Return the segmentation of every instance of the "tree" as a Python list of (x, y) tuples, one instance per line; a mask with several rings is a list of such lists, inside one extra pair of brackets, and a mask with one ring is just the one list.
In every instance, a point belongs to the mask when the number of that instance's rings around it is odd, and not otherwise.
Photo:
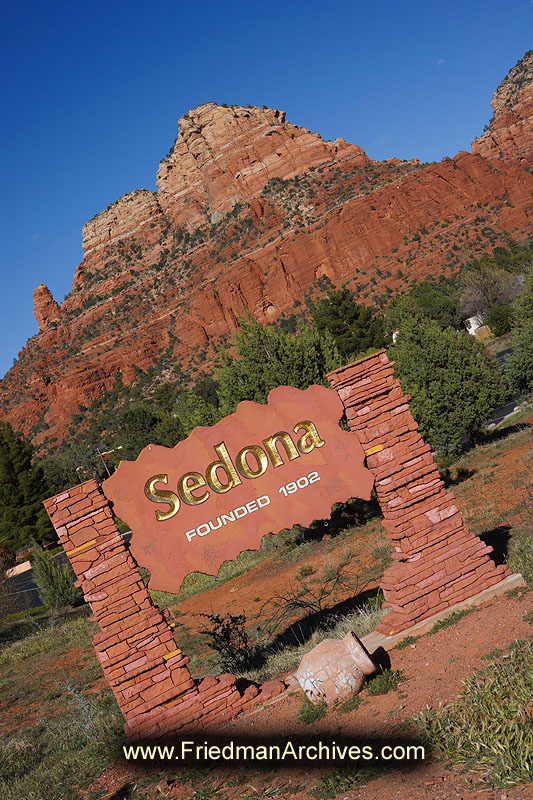
[(309, 309), (316, 328), (322, 334), (327, 332), (331, 334), (344, 363), (348, 363), (372, 348), (379, 349), (385, 346), (383, 317), (379, 315), (376, 309), (357, 303), (354, 294), (347, 287), (330, 292), (326, 298), (322, 298), (315, 304), (309, 302)]
[(15, 433), (8, 422), (0, 423), (0, 540), (15, 550), (32, 540), (41, 541), (47, 537), (54, 538), (53, 528), (41, 501), (49, 495), (42, 468), (32, 464), (33, 449), (31, 443)]
[(509, 382), (513, 390), (521, 392), (531, 392), (533, 389), (533, 317), (524, 321), (521, 326), (513, 331), (513, 347), (514, 351), (506, 362), (506, 370)]
[(218, 397), (210, 391), (207, 383), (200, 389), (196, 386), (193, 388), (184, 388), (180, 389), (178, 399), (174, 408), (174, 412), (179, 420), (180, 425), (183, 431), (183, 438), (189, 435), (193, 429), (199, 426), (209, 426), (215, 424), (221, 417), (218, 408)]
[(386, 325), (389, 332), (401, 329), (405, 322), (413, 319), (428, 320), (435, 320), (442, 328), (458, 326), (461, 320), (458, 308), (458, 291), (454, 281), (450, 280), (445, 280), (438, 285), (430, 281), (423, 281), (412, 288), (408, 293), (398, 296), (390, 303), (386, 313)]
[(513, 306), (509, 304), (501, 304), (503, 305), (493, 306), (487, 309), (486, 318), (486, 323), (495, 336), (501, 336), (510, 331), (513, 324)]
[(15, 610), (15, 592), (13, 583), (6, 573), (7, 570), (15, 564), (15, 554), (0, 541), (0, 621)]
[(226, 351), (221, 351), (222, 366), (215, 376), (219, 385), (220, 417), (233, 412), (240, 401), (249, 400), (265, 403), (270, 390), (280, 385), (288, 385), (303, 389), (315, 383), (327, 386), (326, 373), (342, 365), (343, 360), (329, 331), (322, 333), (302, 323), (295, 335), (263, 326), (248, 314), (247, 319), (240, 318), (240, 330), (232, 342), (237, 356), (233, 357)]
[(418, 422), (421, 435), (437, 450), (443, 453), (456, 451), (461, 448), (462, 437), (466, 434), (475, 440), (493, 410), (505, 401), (509, 393), (508, 386), (500, 366), (487, 356), (481, 344), (468, 334), (448, 328), (443, 331), (435, 321), (424, 322), (412, 321), (402, 328), (396, 344), (390, 351), (391, 358), (396, 362), (396, 371), (401, 380), (403, 391), (412, 395), (411, 408), (413, 415)]
[(490, 307), (513, 303), (520, 291), (520, 285), (517, 277), (502, 269), (481, 263), (478, 267), (466, 270), (462, 276), (463, 291), (461, 297), (461, 309), (464, 314), (471, 316), (478, 314), (485, 315)]
[(527, 276), (522, 289), (515, 303), (514, 310), (514, 317), (515, 325), (519, 326), (527, 320), (533, 318), (533, 271)]

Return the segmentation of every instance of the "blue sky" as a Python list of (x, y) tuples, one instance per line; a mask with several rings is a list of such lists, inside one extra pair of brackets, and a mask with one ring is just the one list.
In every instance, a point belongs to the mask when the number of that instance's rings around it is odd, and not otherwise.
[(58, 1), (6, 0), (0, 13), (0, 46), (3, 123), (0, 128), (3, 189), (2, 236), (2, 313), (0, 317), (0, 375), (5, 373), (25, 341), (38, 330), (32, 311), (32, 292), (41, 281), (49, 286), (59, 303), (70, 289), (75, 268), (82, 258), (81, 231), (83, 224), (112, 201), (135, 188), (154, 188), (157, 165), (175, 138), (177, 117), (204, 101), (265, 105), (285, 110), (289, 121), (317, 131), (327, 140), (340, 136), (364, 148), (372, 158), (398, 157), (437, 160), (467, 148), (491, 117), (490, 97), (507, 72), (531, 45), (533, 2), (525, 0), (432, 3), (424, 2), (290, 2), (191, 2)]

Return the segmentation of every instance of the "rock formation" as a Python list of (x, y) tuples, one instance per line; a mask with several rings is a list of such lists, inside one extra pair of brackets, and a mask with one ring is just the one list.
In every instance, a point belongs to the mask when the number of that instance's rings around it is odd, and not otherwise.
[(34, 315), (39, 327), (39, 333), (46, 329), (51, 322), (57, 322), (60, 318), (60, 308), (58, 304), (54, 299), (46, 284), (40, 284), (35, 290), (33, 295), (34, 311)]
[(495, 92), (491, 101), (494, 115), (483, 135), (472, 143), (472, 152), (486, 158), (502, 160), (526, 166), (533, 166), (533, 50), (530, 50), (511, 70)]
[(161, 162), (157, 175), (158, 196), (163, 211), (174, 224), (192, 229), (207, 221), (216, 222), (238, 202), (248, 202), (260, 193), (270, 178), (291, 178), (315, 166), (343, 155), (355, 156), (360, 164), (371, 163), (363, 150), (340, 139), (332, 143), (323, 141), (319, 135), (286, 122), (284, 112), (267, 108), (221, 107), (208, 102), (191, 111), (179, 120), (179, 133), (173, 148), (167, 157)]
[(126, 384), (135, 378), (137, 369), (153, 367), (166, 379), (186, 375), (193, 379), (199, 364), (212, 362), (215, 344), (236, 329), (237, 315), (247, 308), (262, 323), (292, 314), (308, 293), (322, 291), (328, 281), (349, 286), (363, 303), (382, 303), (397, 290), (432, 275), (452, 275), (465, 260), (505, 243), (505, 232), (522, 241), (531, 233), (533, 177), (526, 165), (531, 162), (531, 52), (508, 75), (494, 96), (495, 117), (488, 132), (473, 144), (473, 154), (464, 152), (430, 165), (396, 159), (374, 162), (360, 148), (341, 139), (330, 142), (285, 120), (284, 112), (266, 108), (222, 107), (208, 102), (181, 118), (177, 140), (157, 172), (158, 193), (142, 189), (124, 196), (83, 226), (84, 259), (75, 271), (72, 290), (59, 308), (43, 284), (34, 296), (39, 333), (30, 340), (2, 381), (0, 415), (43, 447), (51, 439), (61, 440), (80, 403), (87, 407), (113, 386), (119, 376)]

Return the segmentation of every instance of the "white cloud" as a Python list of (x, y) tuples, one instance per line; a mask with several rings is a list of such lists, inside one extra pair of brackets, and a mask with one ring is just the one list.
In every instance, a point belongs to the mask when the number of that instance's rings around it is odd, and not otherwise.
[(436, 63), (437, 66), (440, 66), (445, 63), (445, 59), (443, 58), (439, 58)]

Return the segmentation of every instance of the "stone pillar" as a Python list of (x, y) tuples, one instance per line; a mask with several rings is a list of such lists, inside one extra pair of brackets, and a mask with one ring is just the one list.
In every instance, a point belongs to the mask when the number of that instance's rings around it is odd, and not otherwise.
[(376, 630), (389, 635), (405, 630), (421, 620), (441, 611), (503, 580), (511, 571), (504, 565), (497, 567), (489, 557), (492, 548), (466, 529), (452, 492), (446, 491), (429, 446), (422, 440), (409, 408), (410, 397), (403, 394), (399, 380), (393, 375), (393, 364), (384, 350), (329, 373), (328, 378), (344, 404), (349, 427), (358, 437), (367, 455), (367, 466), (375, 477), (375, 489), (384, 517), (383, 524), (394, 547), (395, 564), (386, 570), (381, 584), (385, 597), (384, 606), (392, 609), (382, 619)]
[(176, 732), (189, 732), (221, 723), (257, 702), (262, 702), (285, 689), (280, 681), (271, 681), (259, 689), (251, 684), (241, 695), (233, 675), (209, 676), (200, 681), (193, 680), (187, 667), (189, 660), (176, 646), (171, 628), (160, 610), (154, 606), (141, 578), (137, 566), (115, 523), (109, 502), (96, 481), (91, 480), (48, 500), (44, 504), (88, 602), (101, 629), (93, 639), (98, 658), (126, 721), (124, 730), (129, 741), (160, 740)]

